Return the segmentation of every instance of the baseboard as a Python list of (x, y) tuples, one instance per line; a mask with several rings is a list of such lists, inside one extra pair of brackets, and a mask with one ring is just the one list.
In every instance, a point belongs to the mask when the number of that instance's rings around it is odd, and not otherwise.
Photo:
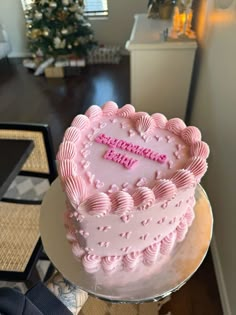
[(8, 56), (8, 58), (26, 58), (31, 57), (31, 54), (28, 52), (11, 52)]
[(224, 279), (222, 268), (219, 256), (219, 254), (215, 238), (213, 233), (213, 235), (211, 243), (211, 251), (213, 259), (213, 263), (214, 265), (218, 287), (220, 295), (223, 312), (224, 315), (232, 315), (230, 304), (228, 298), (227, 292)]

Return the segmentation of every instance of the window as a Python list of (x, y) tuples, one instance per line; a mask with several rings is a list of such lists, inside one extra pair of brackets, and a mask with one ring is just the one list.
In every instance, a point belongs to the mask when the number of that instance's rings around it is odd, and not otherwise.
[(85, 12), (86, 15), (90, 17), (91, 16), (97, 16), (104, 17), (108, 16), (108, 7), (107, 0), (84, 0), (85, 8), (84, 12)]

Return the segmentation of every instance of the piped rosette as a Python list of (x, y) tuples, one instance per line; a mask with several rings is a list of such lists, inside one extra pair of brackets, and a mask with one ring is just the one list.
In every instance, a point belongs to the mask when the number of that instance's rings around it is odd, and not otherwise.
[(176, 236), (176, 231), (175, 231), (173, 232), (172, 232), (168, 235), (161, 241), (160, 252), (163, 255), (169, 255), (173, 248), (175, 244)]
[(130, 104), (127, 104), (125, 105), (121, 108), (118, 110), (117, 115), (119, 117), (127, 118), (132, 117), (135, 112), (135, 108)]
[(119, 191), (114, 193), (110, 196), (111, 200), (112, 207), (111, 212), (116, 214), (120, 216), (124, 215), (128, 213), (133, 210), (134, 205), (134, 201), (132, 197), (129, 193), (123, 191)]
[(147, 265), (151, 265), (156, 262), (158, 256), (160, 251), (160, 243), (154, 243), (146, 248), (143, 252), (143, 263)]
[(81, 115), (77, 115), (73, 120), (71, 124), (72, 129), (74, 127), (81, 131), (89, 127), (90, 125), (90, 121), (88, 117), (84, 115), (80, 114)]
[(99, 192), (91, 196), (87, 199), (83, 205), (83, 208), (91, 215), (98, 216), (103, 216), (109, 213), (111, 209), (111, 203), (110, 199), (107, 194), (102, 192)]
[(179, 169), (171, 179), (174, 184), (175, 184), (177, 188), (182, 189), (188, 188), (193, 186), (196, 182), (195, 178), (193, 174), (190, 170), (182, 169), (180, 171)]
[(153, 130), (155, 126), (155, 122), (153, 118), (147, 114), (143, 114), (145, 115), (142, 115), (138, 118), (137, 118), (135, 122), (135, 126), (137, 131), (141, 136), (145, 134), (150, 134)]
[(100, 268), (101, 261), (101, 257), (91, 254), (87, 254), (83, 256), (82, 261), (83, 265), (85, 269), (88, 273), (93, 273), (99, 270)]
[(195, 157), (191, 158), (186, 167), (186, 169), (193, 173), (194, 176), (196, 177), (197, 181), (201, 181), (200, 180), (207, 170), (207, 164), (206, 160), (199, 157)]
[(132, 252), (128, 254), (123, 257), (123, 265), (125, 270), (130, 270), (130, 271), (134, 270), (142, 259), (142, 253), (138, 251), (134, 252)]
[(176, 238), (177, 242), (182, 242), (184, 239), (188, 231), (188, 224), (186, 218), (183, 218), (179, 224), (176, 229)]
[(175, 195), (177, 190), (175, 185), (171, 180), (159, 179), (156, 184), (152, 189), (153, 192), (157, 201), (161, 201), (168, 200), (172, 199)]
[(110, 102), (106, 102), (102, 107), (103, 115), (106, 116), (112, 116), (116, 114), (118, 110), (118, 106), (115, 102), (109, 101)]
[(76, 156), (76, 148), (74, 143), (69, 141), (63, 141), (60, 146), (59, 149), (58, 154), (57, 152), (57, 157), (56, 157), (58, 161), (69, 160), (74, 159)]
[(69, 127), (65, 132), (64, 136), (63, 141), (67, 141), (75, 143), (76, 142), (80, 139), (81, 135), (81, 130), (80, 132), (79, 128), (73, 127)]
[(166, 125), (167, 121), (167, 119), (163, 114), (159, 113), (156, 113), (150, 116), (153, 118), (155, 125), (156, 128), (164, 129)]
[(102, 110), (99, 106), (95, 105), (91, 105), (93, 106), (90, 106), (86, 112), (85, 113), (85, 114), (89, 119), (93, 121), (94, 120), (98, 120), (102, 115)]
[(137, 210), (146, 210), (152, 206), (154, 204), (155, 200), (155, 196), (152, 190), (147, 187), (140, 187), (136, 189), (132, 196), (134, 201), (134, 206), (138, 207), (137, 208)]
[(110, 273), (114, 271), (115, 271), (120, 264), (122, 260), (122, 257), (120, 256), (103, 256), (101, 262), (102, 267), (105, 272)]
[(210, 152), (209, 147), (205, 142), (201, 141), (197, 141), (192, 144), (190, 148), (190, 153), (192, 157), (199, 157), (203, 159), (207, 159), (209, 155)]
[(87, 186), (84, 180), (81, 176), (73, 176), (66, 178), (64, 182), (64, 186), (65, 192), (68, 198), (68, 199), (74, 208), (77, 209), (82, 201), (87, 197)]
[(178, 118), (175, 118), (171, 119), (167, 122), (165, 127), (167, 127), (165, 128), (171, 132), (176, 135), (180, 135), (181, 133), (186, 127), (185, 123), (180, 119)]

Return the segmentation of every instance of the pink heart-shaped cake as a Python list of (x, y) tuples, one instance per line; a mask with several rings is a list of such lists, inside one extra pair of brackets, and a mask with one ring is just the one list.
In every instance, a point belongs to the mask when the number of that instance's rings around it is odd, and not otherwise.
[[(175, 243), (184, 239), (190, 222), (186, 217), (194, 216), (193, 208), (195, 201), (194, 195), (196, 187), (207, 170), (206, 160), (209, 154), (209, 148), (207, 144), (201, 141), (201, 132), (195, 127), (187, 127), (181, 119), (176, 118), (167, 120), (165, 116), (158, 113), (150, 115), (144, 112), (136, 112), (133, 106), (128, 104), (118, 109), (118, 105), (111, 101), (104, 104), (101, 108), (95, 105), (91, 106), (84, 115), (78, 115), (67, 130), (57, 155), (61, 183), (71, 207), (70, 212), (76, 211), (85, 218), (80, 222), (73, 216), (67, 220), (68, 229), (75, 231), (76, 241), (83, 248), (93, 248), (93, 255), (86, 253), (82, 259), (85, 269), (89, 272), (103, 268), (103, 260), (112, 261), (112, 269), (131, 269), (141, 263), (150, 262), (155, 263), (159, 253), (169, 254)], [(105, 233), (101, 232), (100, 226), (110, 226), (109, 230)], [(133, 263), (131, 257), (135, 257), (137, 263)], [(131, 237), (119, 237), (127, 234)], [(101, 246), (101, 244), (109, 244), (109, 246)], [(156, 235), (161, 235), (157, 240)]]

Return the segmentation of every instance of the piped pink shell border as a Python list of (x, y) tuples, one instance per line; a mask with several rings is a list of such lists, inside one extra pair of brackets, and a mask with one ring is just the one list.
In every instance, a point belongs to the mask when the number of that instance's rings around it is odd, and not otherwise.
[[(120, 108), (113, 102), (111, 101), (106, 103), (101, 107), (94, 105), (89, 108), (84, 115), (79, 115), (74, 118), (71, 127), (73, 132), (66, 132), (64, 138), (57, 155), (57, 159), (59, 163), (59, 172), (64, 190), (70, 194), (68, 196), (70, 200), (71, 195), (76, 195), (76, 191), (73, 192), (70, 177), (74, 177), (76, 173), (76, 167), (72, 165), (76, 152), (74, 143), (75, 144), (79, 137), (79, 131), (84, 131), (90, 126), (89, 122), (109, 116), (115, 116), (129, 118), (133, 120), (137, 132), (142, 136), (152, 133), (154, 128), (158, 128), (165, 129), (180, 137), (190, 148), (191, 157), (188, 161), (183, 169), (179, 170), (169, 179), (163, 179), (157, 180), (155, 184), (152, 188), (144, 187), (138, 187), (130, 197), (133, 199), (133, 203), (138, 211), (147, 209), (153, 205), (154, 201), (158, 201), (169, 200), (174, 197), (178, 189), (184, 189), (199, 182), (207, 169), (207, 164), (206, 160), (209, 155), (209, 148), (207, 144), (201, 140), (201, 133), (198, 128), (192, 126), (186, 127), (185, 123), (180, 118), (174, 118), (169, 120), (162, 114), (156, 113), (151, 116), (144, 112), (135, 112), (135, 108), (131, 105), (127, 104)], [(100, 201), (99, 203), (100, 207), (104, 198), (104, 208), (103, 215), (107, 215), (111, 212), (121, 216), (127, 213), (126, 207), (122, 207), (122, 204), (117, 205), (117, 200), (104, 192), (99, 194)], [(96, 204), (97, 194), (87, 197), (85, 192), (77, 201), (73, 200), (74, 207), (78, 209), (80, 204), (86, 202), (88, 197), (89, 201), (88, 204)], [(124, 209), (124, 213), (113, 211), (118, 205), (120, 209)], [(95, 206), (93, 211), (87, 211), (92, 215), (97, 215)], [(83, 177), (77, 176), (77, 182), (83, 181)], [(74, 186), (75, 191), (78, 185)], [(71, 176), (67, 176), (71, 171)], [(77, 133), (74, 128), (77, 128)], [(68, 163), (70, 160), (72, 163)]]

